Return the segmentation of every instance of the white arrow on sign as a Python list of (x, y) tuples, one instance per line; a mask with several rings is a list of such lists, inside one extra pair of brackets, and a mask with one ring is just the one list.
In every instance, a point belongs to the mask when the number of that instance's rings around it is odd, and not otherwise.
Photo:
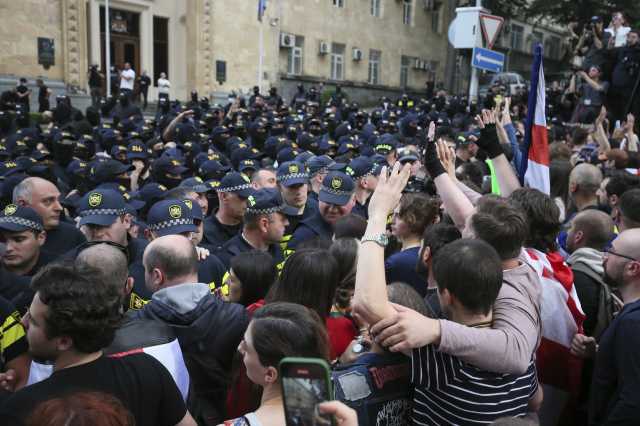
[(480, 53), (476, 53), (476, 58), (477, 62), (487, 62), (502, 67), (503, 63), (503, 61), (485, 56), (484, 56)]
[(487, 48), (491, 49), (497, 38), (504, 22), (504, 18), (498, 16), (485, 14), (480, 14), (480, 21), (482, 30), (487, 44)]

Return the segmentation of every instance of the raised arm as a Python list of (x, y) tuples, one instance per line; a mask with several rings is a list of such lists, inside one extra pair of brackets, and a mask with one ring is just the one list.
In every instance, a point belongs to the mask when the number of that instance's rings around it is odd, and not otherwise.
[(627, 139), (627, 151), (636, 152), (638, 151), (638, 136), (634, 133), (635, 119), (633, 114), (629, 113), (627, 116), (627, 120), (625, 126), (626, 126), (626, 130), (625, 134)]
[(598, 142), (599, 148), (599, 153), (604, 153), (608, 152), (611, 148), (607, 135), (604, 129), (603, 123), (607, 113), (606, 109), (603, 105), (598, 116), (595, 121), (596, 132), (594, 134), (594, 139)]
[(495, 173), (500, 187), (501, 195), (507, 197), (514, 191), (520, 187), (520, 184), (511, 165), (507, 159), (500, 143), (496, 131), (496, 117), (492, 110), (482, 110), (482, 116), (477, 116), (476, 119), (481, 130), (481, 134), (480, 138), (476, 143), (480, 147), (486, 151), (493, 164)]
[[(395, 310), (388, 300), (386, 286), (384, 264), (384, 247), (374, 241), (363, 241), (358, 254), (356, 281), (355, 291), (352, 303), (353, 309), (366, 323), (373, 324), (383, 319), (395, 316)], [(368, 210), (369, 216), (365, 237), (374, 237), (385, 234), (388, 215), (393, 211), (399, 201), (410, 175), (410, 165), (406, 164), (401, 170), (398, 161), (387, 178), (387, 167), (382, 170), (377, 187), (371, 198)]]
[(443, 202), (443, 207), (452, 218), (456, 226), (460, 229), (464, 228), (467, 217), (473, 213), (474, 208), (470, 201), (458, 187), (456, 183), (455, 173), (452, 169), (452, 161), (447, 162), (447, 169), (446, 171), (441, 160), (446, 160), (449, 152), (445, 142), (441, 141), (437, 143), (432, 140), (435, 133), (435, 124), (431, 122), (427, 144), (424, 155), (424, 165), (436, 185), (437, 190)]
[(176, 127), (181, 120), (186, 117), (193, 115), (195, 113), (191, 110), (187, 110), (179, 114), (171, 121), (162, 134), (162, 138), (164, 142), (170, 141), (173, 136), (174, 131)]

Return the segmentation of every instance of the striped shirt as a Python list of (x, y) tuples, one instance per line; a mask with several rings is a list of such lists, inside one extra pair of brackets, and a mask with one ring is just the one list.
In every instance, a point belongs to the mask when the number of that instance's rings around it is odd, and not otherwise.
[(535, 363), (531, 362), (525, 374), (521, 375), (500, 374), (481, 370), (463, 362), (453, 356), (437, 351), (432, 344), (412, 351), (412, 383), (415, 387), (412, 419), (413, 425), (474, 425), (489, 424), (502, 417), (521, 417), (527, 414), (528, 400), (535, 394), (538, 385), (536, 376)]

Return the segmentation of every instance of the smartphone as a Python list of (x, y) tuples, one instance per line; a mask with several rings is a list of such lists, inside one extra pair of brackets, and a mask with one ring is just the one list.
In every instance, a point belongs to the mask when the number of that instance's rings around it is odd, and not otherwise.
[(287, 426), (309, 426), (324, 425), (329, 426), (333, 425), (332, 417), (321, 414), (318, 409), (318, 403), (332, 400), (333, 396), (330, 375), (330, 367), (324, 359), (287, 357), (280, 362), (279, 367), (286, 423)]

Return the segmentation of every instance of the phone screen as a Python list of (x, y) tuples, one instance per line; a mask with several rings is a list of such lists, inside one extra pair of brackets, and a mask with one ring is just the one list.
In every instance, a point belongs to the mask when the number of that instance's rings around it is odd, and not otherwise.
[(284, 360), (280, 367), (281, 371), (282, 388), (286, 422), (286, 426), (312, 426), (321, 425), (332, 426), (331, 417), (320, 414), (317, 407), (320, 402), (332, 400), (328, 366), (316, 361), (310, 362), (299, 360), (291, 363)]

